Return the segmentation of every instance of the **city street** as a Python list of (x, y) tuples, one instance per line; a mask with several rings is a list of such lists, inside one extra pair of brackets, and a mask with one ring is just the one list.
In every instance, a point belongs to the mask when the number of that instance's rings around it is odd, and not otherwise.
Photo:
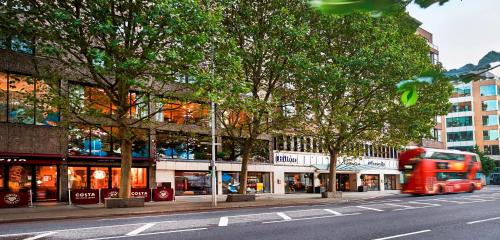
[(500, 189), (494, 188), (471, 193), (416, 197), (404, 195), (371, 200), (361, 200), (340, 204), (319, 204), (307, 206), (299, 206), (252, 208), (206, 212), (143, 216), (65, 220), (6, 224), (0, 225), (0, 239), (156, 239), (326, 239), (498, 239), (500, 218), (500, 210), (498, 206), (500, 199)]

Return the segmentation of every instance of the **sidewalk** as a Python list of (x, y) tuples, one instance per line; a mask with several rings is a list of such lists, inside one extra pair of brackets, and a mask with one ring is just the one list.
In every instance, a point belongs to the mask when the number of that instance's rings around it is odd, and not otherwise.
[(279, 206), (298, 205), (329, 203), (338, 203), (356, 200), (371, 199), (400, 194), (399, 191), (386, 191), (384, 192), (343, 192), (343, 199), (324, 199), (318, 194), (265, 194), (257, 195), (257, 200), (254, 202), (225, 202), (226, 196), (218, 196), (218, 203), (217, 207), (211, 207), (211, 196), (178, 196), (174, 202), (146, 202), (145, 208), (124, 208), (106, 209), (102, 204), (98, 205), (94, 204), (90, 205), (68, 205), (65, 203), (39, 203), (31, 208), (20, 208), (0, 209), (0, 223), (5, 223), (29, 221), (52, 220), (78, 218), (105, 217), (131, 215), (142, 215), (179, 212), (197, 211), (219, 209), (224, 209), (248, 207)]

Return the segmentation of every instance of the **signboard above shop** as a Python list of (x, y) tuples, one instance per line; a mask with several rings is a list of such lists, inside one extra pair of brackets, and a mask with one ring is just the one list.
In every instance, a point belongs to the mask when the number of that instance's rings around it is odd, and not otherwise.
[[(300, 153), (281, 151), (274, 151), (274, 165), (299, 166), (326, 165), (329, 165), (330, 161), (330, 157), (327, 155), (319, 153)], [(369, 158), (363, 157), (338, 157), (337, 165), (360, 166), (368, 166), (376, 168), (398, 169), (398, 161), (395, 159)]]

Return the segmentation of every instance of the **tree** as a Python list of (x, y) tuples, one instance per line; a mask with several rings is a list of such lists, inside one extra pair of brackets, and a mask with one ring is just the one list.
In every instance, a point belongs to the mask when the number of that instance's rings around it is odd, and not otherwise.
[(479, 157), (481, 162), (481, 171), (484, 175), (485, 177), (489, 177), (491, 173), (495, 170), (496, 167), (495, 160), (494, 160), (486, 155), (486, 153), (480, 150), (478, 146), (476, 145), (473, 150), (474, 153), (478, 154)]
[(435, 124), (434, 120), (435, 116), (446, 114), (449, 107), (448, 101), (452, 88), (447, 79), (439, 78), (428, 85), (424, 85), (418, 90), (427, 93), (421, 98), (419, 106), (406, 107), (399, 102), (400, 95), (395, 85), (403, 79), (410, 79), (414, 77), (435, 72), (434, 76), (439, 76), (441, 69), (432, 65), (428, 56), (429, 48), (423, 39), (416, 35), (413, 29), (401, 23), (400, 19), (411, 17), (401, 11), (398, 15), (374, 18), (366, 14), (353, 14), (342, 17), (337, 17), (330, 15), (319, 15), (313, 20), (310, 37), (313, 44), (305, 47), (308, 51), (299, 62), (305, 70), (302, 74), (294, 77), (297, 115), (300, 120), (296, 130), (305, 135), (316, 137), (330, 156), (330, 168), (328, 192), (336, 193), (336, 167), (339, 154), (356, 156), (360, 152), (358, 146), (368, 143), (379, 145), (401, 146), (412, 140), (419, 140), (424, 136), (428, 136)]
[(223, 23), (223, 31), (224, 36), (217, 40), (215, 48), (215, 55), (216, 71), (214, 81), (207, 82), (206, 90), (218, 104), (218, 119), (226, 136), (241, 147), (242, 164), (240, 176), (240, 194), (246, 194), (248, 165), (257, 139), (261, 138), (272, 129), (276, 129), (281, 123), (278, 109), (286, 95), (283, 87), (290, 77), (289, 73), (295, 69), (292, 59), (303, 50), (303, 42), (307, 39), (309, 6), (306, 1), (301, 0), (283, 1), (274, 0), (264, 1), (238, 0), (225, 9)]
[[(121, 159), (121, 179), (119, 197), (124, 198), (130, 197), (131, 184), (130, 177), (133, 142), (136, 135), (133, 129), (146, 121), (153, 113), (141, 113), (141, 108), (147, 109), (148, 97), (168, 95), (179, 89), (172, 84), (176, 78), (186, 75), (197, 75), (206, 54), (205, 50), (217, 24), (216, 14), (201, 2), (190, 0), (168, 1), (100, 1), (96, 0), (76, 1), (54, 1), (21, 0), (2, 5), (3, 9), (15, 16), (23, 29), (29, 29), (34, 39), (38, 57), (34, 58), (37, 71), (36, 77), (45, 81), (52, 87), (57, 95), (51, 98), (64, 112), (63, 117), (68, 121), (81, 121), (87, 123), (114, 126), (118, 129), (116, 136), (120, 143)], [(59, 88), (59, 83), (63, 80), (77, 81), (91, 84), (99, 89), (92, 99), (81, 95), (81, 91), (65, 87)]]

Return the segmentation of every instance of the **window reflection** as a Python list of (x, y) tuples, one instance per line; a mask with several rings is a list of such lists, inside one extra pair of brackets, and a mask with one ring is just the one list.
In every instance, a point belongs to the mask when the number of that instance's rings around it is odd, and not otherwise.
[(209, 144), (211, 141), (211, 137), (208, 135), (197, 134), (191, 133), (182, 133), (176, 132), (162, 131), (157, 133), (157, 151), (161, 159), (181, 159), (192, 160), (197, 159), (206, 160), (211, 159), (211, 149)]
[(8, 101), (7, 103), (8, 98), (7, 93), (8, 95), (8, 81), (7, 74), (5, 73), (0, 72), (0, 121), (2, 122), (6, 122), (7, 120), (7, 111)]
[(68, 167), (68, 179), (70, 186), (71, 189), (86, 189), (87, 187), (87, 167)]
[(34, 97), (33, 95), (35, 90), (34, 86), (34, 82), (31, 77), (19, 75), (9, 74), (9, 121), (15, 123), (34, 124)]
[(32, 170), (31, 166), (11, 166), (9, 169), (9, 181), (8, 186), (10, 190), (17, 191), (23, 189), (31, 189), (32, 183)]
[(91, 189), (93, 189), (108, 188), (109, 176), (109, 172), (107, 167), (92, 167), (90, 168), (91, 182)]
[(178, 100), (168, 99), (162, 99), (160, 104), (158, 104), (157, 108), (162, 106), (163, 112), (156, 115), (155, 120), (159, 121), (163, 121), (178, 124), (180, 125), (185, 124), (195, 124), (204, 126), (208, 126), (209, 119), (208, 114), (209, 108), (207, 104), (196, 103), (192, 102), (188, 103), (184, 103)]
[[(131, 168), (131, 176), (130, 174), (131, 186), (133, 188), (147, 188), (147, 168)], [(112, 168), (112, 188), (120, 188), (121, 172), (121, 168)]]

